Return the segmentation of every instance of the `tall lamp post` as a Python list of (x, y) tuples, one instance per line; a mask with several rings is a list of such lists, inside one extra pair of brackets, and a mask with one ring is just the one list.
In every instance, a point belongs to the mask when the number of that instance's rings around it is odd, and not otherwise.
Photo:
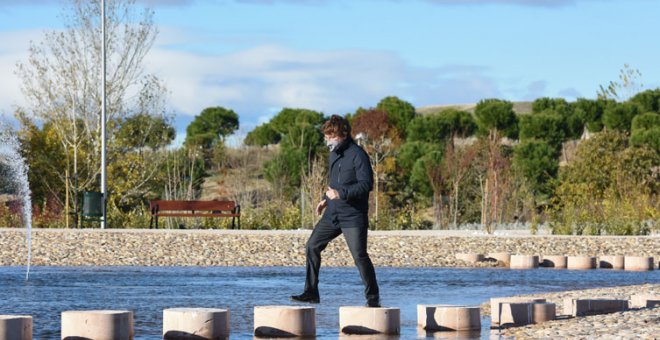
[(101, 229), (105, 229), (106, 225), (107, 217), (106, 205), (107, 199), (107, 194), (106, 161), (106, 35), (105, 28), (106, 30), (105, 17), (105, 0), (101, 0), (102, 32), (102, 90), (101, 126), (101, 178), (102, 212)]

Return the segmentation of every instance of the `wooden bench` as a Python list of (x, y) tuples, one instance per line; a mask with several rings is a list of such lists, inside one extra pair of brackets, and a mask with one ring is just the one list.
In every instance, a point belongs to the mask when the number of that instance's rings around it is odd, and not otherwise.
[(158, 229), (158, 217), (232, 217), (232, 230), (235, 226), (235, 220), (238, 219), (238, 229), (240, 229), (240, 206), (233, 201), (188, 201), (166, 200), (155, 200), (150, 202), (151, 219), (149, 228), (152, 229), (152, 223), (155, 219), (155, 228)]

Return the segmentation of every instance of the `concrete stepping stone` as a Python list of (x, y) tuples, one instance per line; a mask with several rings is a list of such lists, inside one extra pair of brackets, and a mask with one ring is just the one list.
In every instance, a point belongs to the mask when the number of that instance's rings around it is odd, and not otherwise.
[[(524, 297), (499, 297), (490, 299), (491, 313), (491, 327), (496, 328), (501, 327), (501, 322), (504, 318), (504, 321), (509, 322), (515, 317), (512, 314), (511, 307), (509, 306), (506, 312), (503, 312), (501, 308), (503, 303), (509, 303), (507, 304), (516, 303), (530, 303), (546, 302), (546, 298)], [(516, 313), (520, 313), (519, 310), (523, 307), (515, 306), (514, 309)], [(533, 320), (530, 315), (529, 321)], [(526, 308), (525, 311), (526, 314)]]
[(631, 296), (630, 303), (630, 308), (651, 308), (660, 306), (660, 295), (648, 294), (636, 294)]
[(527, 325), (533, 323), (533, 302), (503, 302), (500, 304), (499, 321), (499, 327), (515, 327)]
[(84, 311), (64, 311), (61, 315), (61, 335), (62, 339), (76, 339), (113, 340), (126, 340), (134, 338), (134, 329), (133, 312), (122, 310), (88, 310)]
[(462, 331), (481, 330), (480, 307), (473, 307), (450, 305), (417, 305), (418, 325), (427, 331)]
[(556, 306), (554, 303), (542, 302), (500, 302), (499, 321), (499, 327), (516, 327), (540, 323), (556, 319)]
[(0, 338), (7, 340), (32, 340), (32, 317), (23, 315), (0, 315)]
[(493, 253), (488, 253), (486, 259), (486, 260), (491, 259), (496, 261), (501, 262), (506, 266), (508, 267), (510, 263), (510, 260), (511, 254), (507, 252), (495, 252)]
[(316, 337), (315, 308), (307, 306), (254, 306), (254, 335), (258, 337)]
[(567, 269), (580, 270), (596, 269), (596, 257), (586, 256), (567, 256)]
[(628, 271), (648, 271), (654, 269), (654, 258), (645, 256), (625, 256), (624, 261), (624, 269)]
[(544, 302), (534, 302), (533, 305), (533, 323), (537, 324), (548, 321), (555, 320), (556, 318), (556, 306), (554, 303)]
[(201, 308), (171, 308), (163, 310), (163, 339), (168, 340), (182, 340), (186, 339), (193, 340), (211, 340), (228, 339), (230, 332), (230, 315), (229, 310), (225, 309)]
[(461, 260), (470, 263), (474, 263), (484, 261), (485, 257), (483, 254), (471, 253), (457, 253), (455, 256), (457, 260)]
[(383, 307), (377, 308), (350, 306), (341, 306), (339, 310), (340, 333), (347, 334), (377, 334), (396, 335), (400, 334), (400, 309), (393, 307)]
[(627, 310), (629, 305), (628, 300), (616, 299), (585, 299), (565, 298), (563, 309), (564, 314), (574, 316), (581, 316), (588, 315), (605, 314)]
[(539, 257), (535, 255), (511, 255), (510, 260), (510, 269), (531, 269), (538, 268), (539, 264)]
[(544, 255), (542, 258), (542, 262), (538, 265), (542, 267), (561, 269), (565, 269), (567, 266), (567, 257), (564, 255)]
[(613, 255), (609, 256), (600, 256), (599, 259), (599, 268), (604, 269), (611, 269), (620, 270), (624, 269), (624, 256), (618, 255)]

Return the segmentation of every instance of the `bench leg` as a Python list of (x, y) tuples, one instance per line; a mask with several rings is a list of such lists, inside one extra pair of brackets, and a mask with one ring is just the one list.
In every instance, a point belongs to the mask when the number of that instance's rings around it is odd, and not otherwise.
[(150, 229), (152, 229), (153, 218), (153, 214), (150, 219), (149, 228)]
[(158, 229), (158, 217), (156, 214), (155, 219), (155, 229)]
[(235, 217), (232, 217), (232, 224), (231, 229), (235, 229)]
[(240, 222), (240, 216), (238, 216), (238, 229), (240, 230), (241, 229)]

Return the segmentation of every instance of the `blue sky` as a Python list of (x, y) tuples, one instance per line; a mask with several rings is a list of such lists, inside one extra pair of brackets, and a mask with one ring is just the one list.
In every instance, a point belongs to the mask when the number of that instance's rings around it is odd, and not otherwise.
[[(153, 7), (160, 34), (146, 61), (146, 70), (164, 80), (170, 92), (169, 106), (175, 117), (180, 134), (192, 117), (206, 107), (220, 105), (239, 113), (243, 134), (285, 107), (301, 107), (318, 110), (327, 114), (352, 112), (359, 107), (372, 107), (384, 96), (396, 95), (418, 106), (475, 102), (485, 98), (499, 98), (516, 101), (548, 96), (569, 99), (595, 97), (599, 86), (617, 78), (625, 63), (641, 71), (644, 88), (660, 87), (660, 24), (657, 19), (660, 1), (644, 0), (232, 0), (140, 0), (137, 5)], [(14, 72), (16, 62), (26, 60), (29, 41), (41, 41), (44, 31), (63, 28), (58, 15), (64, 3), (56, 0), (0, 0), (0, 115), (10, 116), (16, 106), (24, 104)]]

